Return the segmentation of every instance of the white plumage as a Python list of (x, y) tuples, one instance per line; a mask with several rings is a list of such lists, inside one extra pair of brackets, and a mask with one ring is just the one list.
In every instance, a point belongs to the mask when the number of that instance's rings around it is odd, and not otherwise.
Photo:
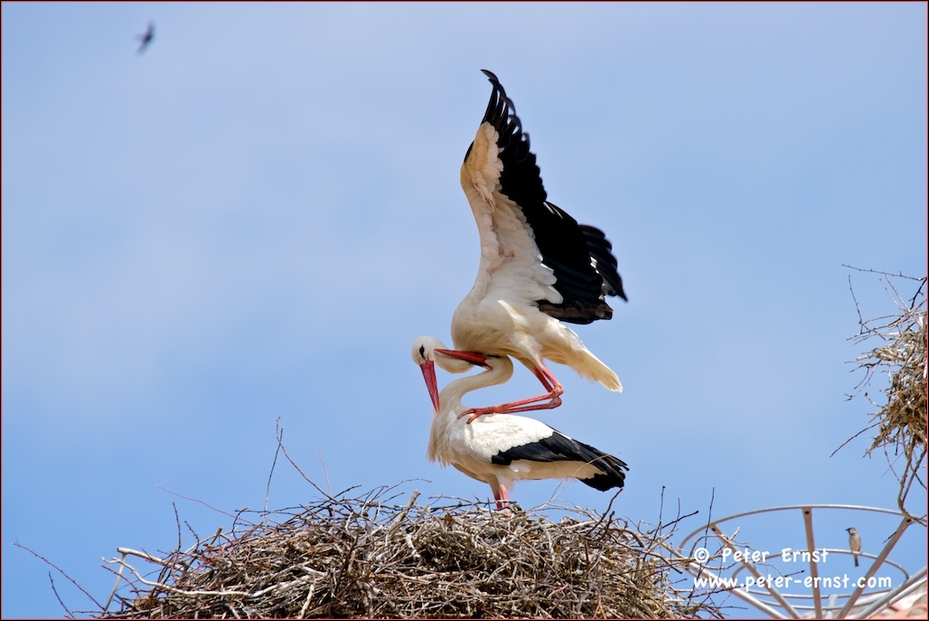
[(613, 317), (604, 297), (612, 295), (626, 299), (610, 243), (599, 229), (579, 224), (568, 214), (547, 200), (537, 164), (513, 105), (495, 75), (484, 70), (494, 87), (485, 115), (461, 167), (461, 183), (472, 210), (480, 234), (481, 259), (474, 285), (453, 314), (451, 336), (456, 350), (514, 357), (534, 372), (548, 393), (498, 406), (468, 410), (470, 421), (483, 414), (516, 412), (558, 407), (563, 388), (544, 364), (546, 359), (569, 366), (582, 376), (601, 383), (610, 390), (621, 391), (622, 387), (617, 375), (586, 348), (578, 336), (561, 321), (582, 324)]
[[(464, 395), (479, 388), (503, 383), (512, 376), (513, 366), (508, 357), (486, 356), (473, 352), (458, 352), (445, 349), (439, 341), (431, 337), (421, 337), (414, 342), (412, 353), (413, 361), (421, 367), (435, 410), (430, 432), (427, 454), (430, 460), (454, 467), (472, 478), (489, 484), (499, 509), (505, 508), (509, 491), (515, 481), (524, 479), (575, 478), (601, 491), (623, 486), (628, 467), (624, 462), (589, 445), (576, 441), (539, 421), (518, 415), (491, 414), (482, 416), (470, 424), (459, 415), (466, 409), (461, 400)], [(483, 372), (455, 380), (438, 393), (434, 368), (435, 364), (456, 374), (476, 365), (485, 368)]]

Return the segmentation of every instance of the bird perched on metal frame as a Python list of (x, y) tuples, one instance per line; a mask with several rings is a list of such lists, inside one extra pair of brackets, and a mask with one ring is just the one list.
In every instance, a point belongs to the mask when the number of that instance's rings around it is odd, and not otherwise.
[(861, 548), (861, 541), (860, 536), (856, 528), (850, 527), (846, 529), (849, 534), (849, 547), (852, 553), (854, 560), (854, 564), (857, 568), (859, 565), (859, 555)]

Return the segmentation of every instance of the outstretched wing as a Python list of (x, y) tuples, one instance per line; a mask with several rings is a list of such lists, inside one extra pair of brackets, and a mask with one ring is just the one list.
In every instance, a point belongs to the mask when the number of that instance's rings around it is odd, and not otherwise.
[(482, 251), (481, 266), (476, 284), (490, 289), (505, 287), (507, 296), (523, 302), (536, 304), (540, 310), (557, 319), (581, 324), (612, 317), (612, 310), (605, 300), (608, 295), (625, 297), (610, 243), (599, 229), (579, 224), (572, 216), (547, 200), (535, 155), (530, 150), (529, 137), (523, 130), (514, 106), (494, 74), (485, 70), (493, 88), (484, 118), (462, 164), (461, 181), (478, 225)]

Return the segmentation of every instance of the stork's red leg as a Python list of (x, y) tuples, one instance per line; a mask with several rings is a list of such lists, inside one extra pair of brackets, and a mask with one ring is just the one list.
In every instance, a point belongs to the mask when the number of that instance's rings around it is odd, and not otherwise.
[[(560, 395), (564, 392), (563, 387), (544, 365), (542, 363), (534, 369), (534, 373), (548, 392), (545, 394), (534, 397), (485, 408), (471, 408), (459, 414), (458, 418), (470, 415), (468, 420), (469, 424), (482, 415), (493, 414), (506, 414), (538, 410), (553, 409), (561, 405)], [(545, 403), (538, 403), (541, 401), (548, 401)]]
[[(562, 386), (549, 370), (545, 366), (543, 362), (539, 362), (539, 364), (533, 367), (533, 372), (546, 390), (546, 394), (489, 407), (467, 409), (459, 414), (458, 419), (469, 415), (468, 425), (480, 416), (490, 414), (505, 414), (538, 410), (553, 409), (561, 405), (560, 396), (564, 391)], [(479, 366), (485, 366), (487, 356), (479, 352), (458, 350), (436, 349), (434, 352), (467, 361)]]
[(502, 511), (508, 508), (508, 493), (506, 488), (503, 484), (499, 484), (493, 488), (493, 493), (498, 511)]

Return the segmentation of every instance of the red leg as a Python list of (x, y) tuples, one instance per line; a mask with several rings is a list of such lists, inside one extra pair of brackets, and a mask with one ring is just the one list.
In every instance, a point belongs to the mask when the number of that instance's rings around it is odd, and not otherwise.
[[(490, 414), (505, 414), (538, 410), (553, 409), (561, 405), (560, 395), (564, 392), (563, 387), (545, 366), (542, 361), (532, 370), (547, 392), (542, 395), (490, 407), (467, 409), (459, 414), (458, 419), (469, 415), (468, 425), (480, 416)], [(458, 350), (436, 349), (434, 352), (470, 362), (479, 366), (485, 366), (486, 355), (478, 352)], [(548, 401), (545, 403), (538, 403), (542, 401)]]
[(505, 486), (499, 484), (493, 488), (493, 493), (498, 511), (502, 511), (508, 508), (508, 493)]
[[(482, 415), (493, 414), (506, 414), (538, 410), (553, 409), (561, 405), (560, 395), (564, 392), (563, 387), (544, 365), (541, 364), (533, 370), (537, 377), (548, 392), (545, 394), (496, 406), (481, 408), (471, 408), (459, 414), (458, 418), (470, 415), (467, 423), (469, 424)], [(538, 403), (547, 399), (548, 403)]]

